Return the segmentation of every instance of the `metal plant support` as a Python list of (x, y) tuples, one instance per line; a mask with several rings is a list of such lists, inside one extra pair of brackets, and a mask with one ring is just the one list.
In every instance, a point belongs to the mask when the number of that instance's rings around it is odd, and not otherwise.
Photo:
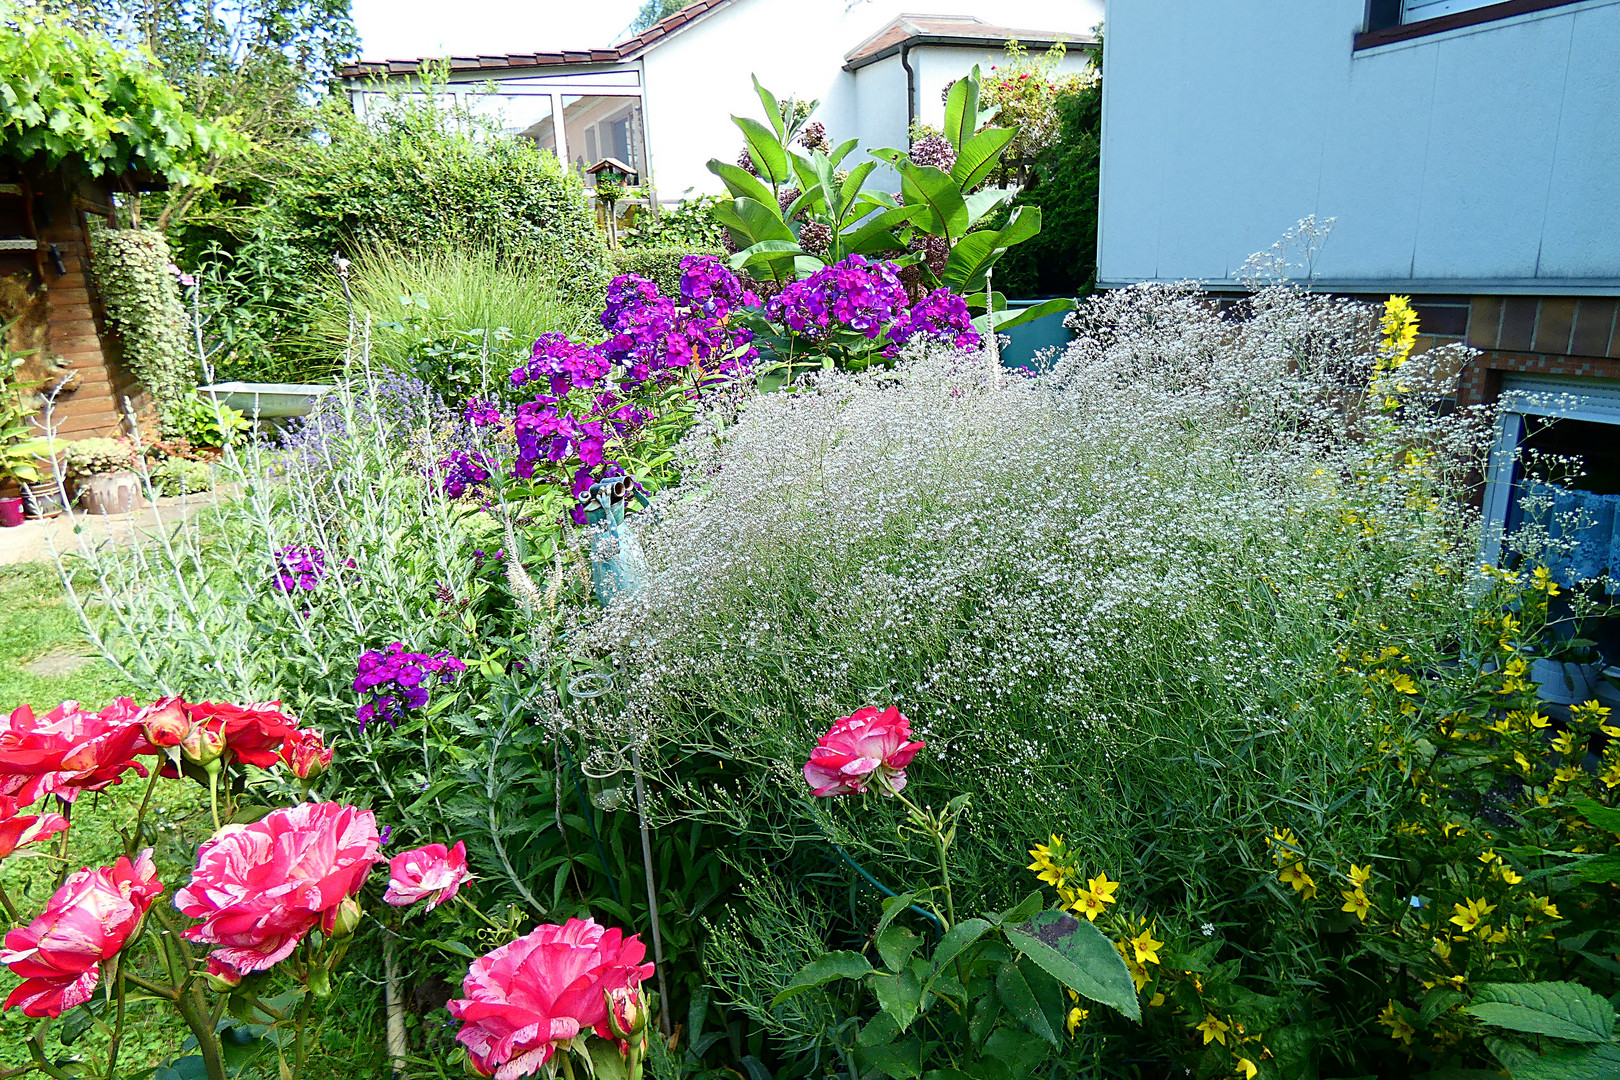
[[(635, 595), (646, 584), (648, 563), (633, 530), (625, 522), (625, 512), (635, 489), (630, 477), (618, 477), (596, 483), (589, 489), (586, 513), (590, 547), (592, 584), (599, 604), (606, 609), (616, 598)], [(672, 1034), (660, 922), (654, 876), (643, 769), (638, 739), (630, 744), (630, 762), (634, 779), (646, 888), (660, 998), (660, 1027), (667, 1040)], [(589, 673), (575, 678), (569, 685), (570, 696), (591, 700), (606, 694), (613, 687), (611, 674)]]

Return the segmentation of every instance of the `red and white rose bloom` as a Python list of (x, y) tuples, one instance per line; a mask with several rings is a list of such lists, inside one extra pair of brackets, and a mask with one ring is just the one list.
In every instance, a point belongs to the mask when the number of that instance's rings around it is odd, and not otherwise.
[(257, 823), (225, 826), (201, 847), (191, 883), (176, 894), (175, 905), (186, 915), (203, 921), (183, 932), (189, 940), (216, 946), (211, 958), (242, 973), (265, 970), (287, 957), (316, 925), (329, 935), (334, 929), (340, 904), (357, 894), (378, 857), (379, 834), (373, 813), (337, 803), (303, 803), (273, 812)]
[(819, 741), (802, 770), (814, 796), (827, 797), (861, 793), (872, 787), (885, 794), (899, 793), (906, 785), (905, 769), (926, 743), (910, 741), (910, 722), (894, 705), (884, 710), (868, 707), (836, 721)]
[(0, 959), (16, 975), (24, 979), (0, 1007), (21, 1007), (26, 1016), (54, 1017), (89, 1000), (98, 983), (101, 964), (116, 955), (134, 933), (152, 902), (165, 888), (157, 879), (150, 848), (133, 861), (124, 856), (113, 867), (86, 868), (70, 876), (51, 898), (44, 912), (23, 928), (8, 932)]
[(608, 999), (620, 991), (634, 990), (653, 973), (653, 964), (642, 964), (646, 949), (637, 936), (625, 937), (619, 929), (606, 929), (590, 919), (571, 919), (562, 926), (547, 924), (473, 962), (463, 983), (465, 998), (446, 1003), (450, 1014), (464, 1023), (456, 1038), (465, 1045), (478, 1072), (504, 1080), (515, 1080), (536, 1072), (588, 1030), (605, 1039), (615, 1038), (609, 1023)]
[(22, 805), (16, 798), (0, 795), (0, 860), (5, 858), (23, 845), (43, 840), (70, 827), (67, 818), (55, 813), (28, 815), (21, 814)]
[(458, 842), (448, 850), (441, 844), (430, 844), (398, 854), (390, 860), (390, 881), (383, 900), (391, 905), (405, 907), (425, 898), (429, 901), (426, 910), (430, 911), (455, 896), (463, 883), (471, 877), (466, 862), (465, 843)]
[(70, 804), (84, 791), (98, 791), (119, 782), (123, 772), (133, 769), (144, 778), (148, 772), (135, 760), (138, 755), (153, 752), (140, 725), (134, 721), (139, 709), (129, 698), (120, 698), (99, 713), (82, 711), (77, 701), (65, 701), (41, 718), (26, 703), (13, 711), (0, 731), (0, 795), (15, 797), (25, 807), (44, 795), (56, 795)]

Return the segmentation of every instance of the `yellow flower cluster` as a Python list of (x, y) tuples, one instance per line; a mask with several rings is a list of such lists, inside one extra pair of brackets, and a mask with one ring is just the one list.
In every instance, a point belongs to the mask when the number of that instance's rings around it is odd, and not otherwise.
[(1280, 880), (1292, 886), (1304, 900), (1316, 899), (1317, 889), (1314, 880), (1306, 870), (1303, 858), (1303, 851), (1297, 838), (1288, 828), (1276, 831), (1266, 839), (1273, 861), (1278, 868), (1278, 876)]

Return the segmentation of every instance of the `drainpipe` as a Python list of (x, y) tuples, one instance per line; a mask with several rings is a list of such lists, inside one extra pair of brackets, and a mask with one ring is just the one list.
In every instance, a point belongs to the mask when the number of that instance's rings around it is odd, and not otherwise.
[(906, 71), (907, 85), (907, 144), (909, 145), (916, 118), (916, 102), (915, 73), (908, 60), (909, 45), (903, 43), (899, 53), (901, 66)]

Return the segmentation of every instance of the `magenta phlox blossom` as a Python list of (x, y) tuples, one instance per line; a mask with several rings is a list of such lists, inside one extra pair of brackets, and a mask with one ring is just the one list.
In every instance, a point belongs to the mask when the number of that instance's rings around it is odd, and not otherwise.
[(957, 349), (971, 349), (980, 346), (981, 338), (975, 329), (965, 301), (947, 288), (942, 287), (934, 290), (922, 298), (889, 329), (888, 336), (891, 345), (886, 354), (892, 356), (898, 352), (899, 347), (918, 334), (949, 340)]
[(360, 657), (352, 689), (369, 697), (358, 709), (358, 719), (362, 729), (373, 720), (385, 720), (395, 727), (405, 711), (423, 708), (428, 700), (429, 676), (436, 676), (441, 684), (449, 686), (466, 668), (465, 664), (444, 650), (430, 655), (405, 651), (402, 643), (394, 642), (382, 650), (369, 650)]

